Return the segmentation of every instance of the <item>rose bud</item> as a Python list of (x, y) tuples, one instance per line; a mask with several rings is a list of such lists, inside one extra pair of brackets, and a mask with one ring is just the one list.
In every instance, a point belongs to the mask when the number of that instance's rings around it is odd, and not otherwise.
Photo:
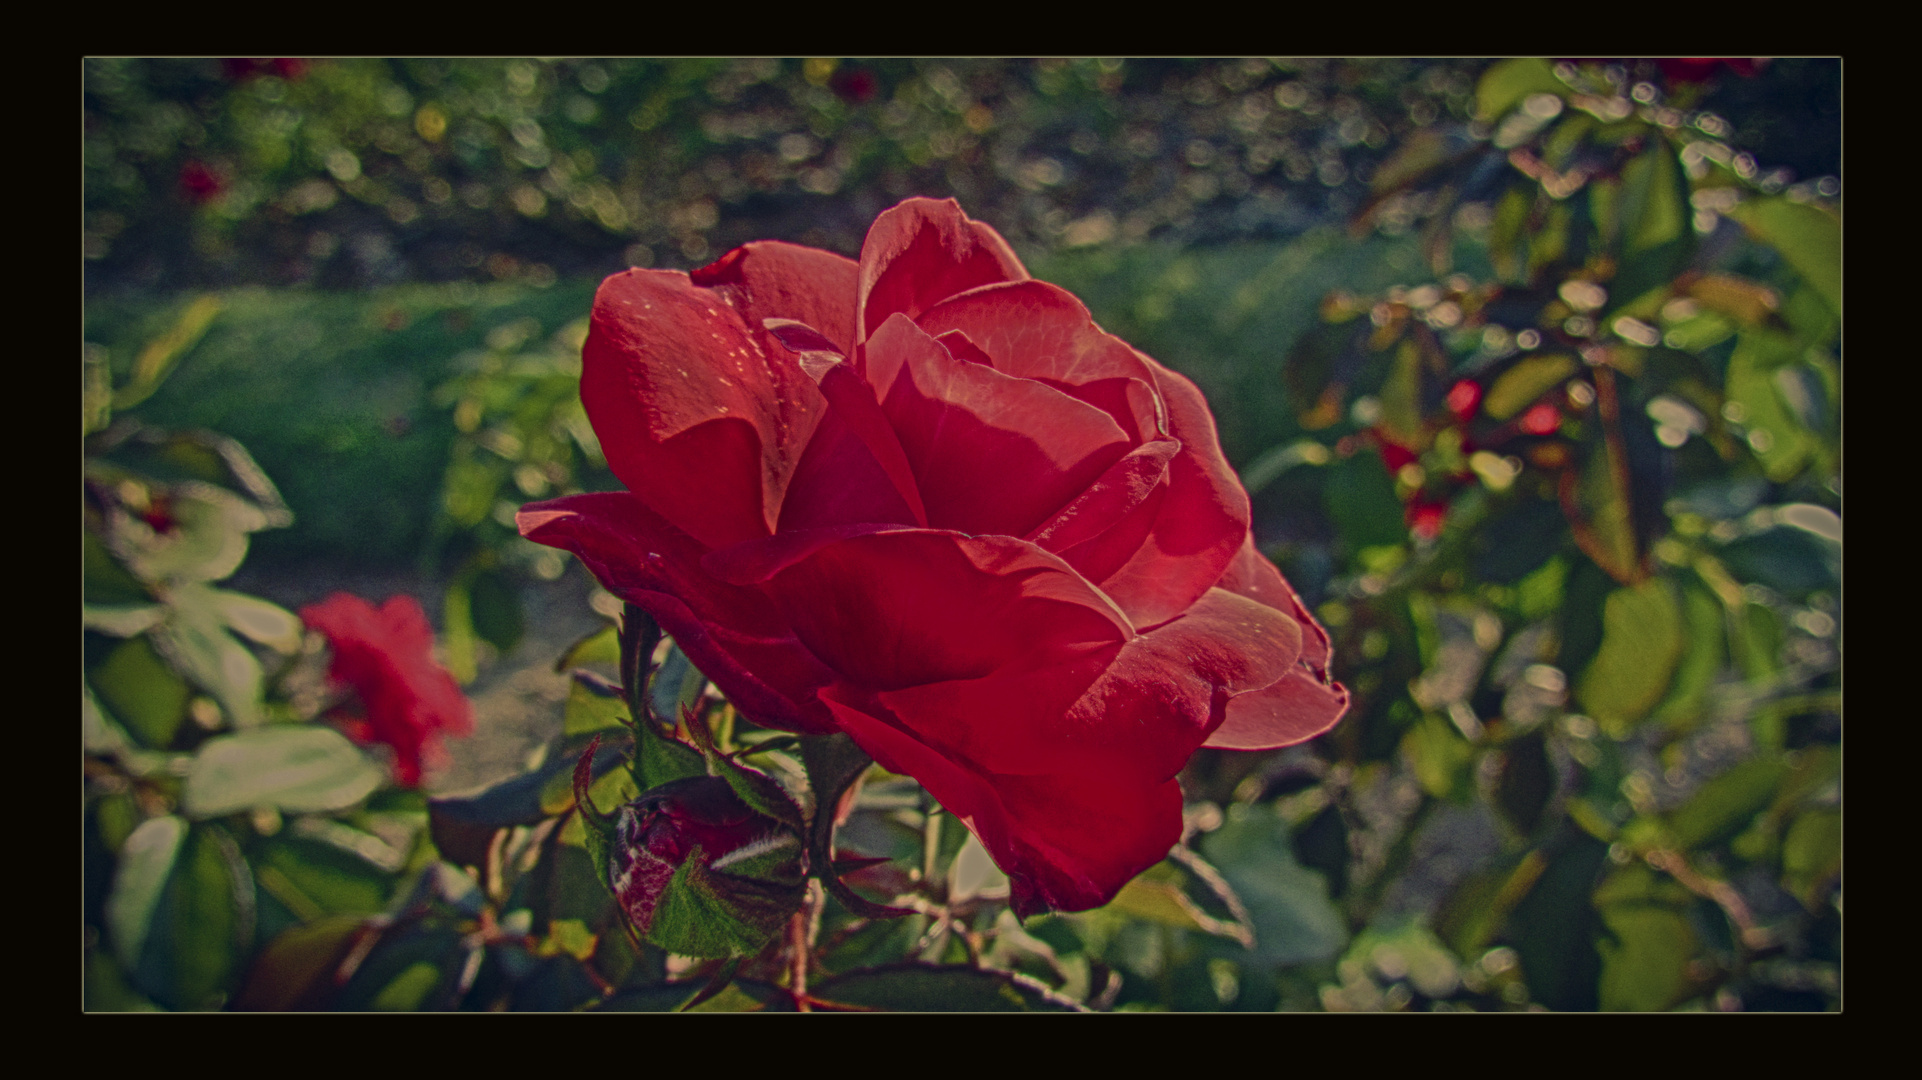
[(472, 707), (453, 678), (433, 657), (434, 633), (421, 606), (411, 596), (397, 595), (377, 609), (360, 597), (341, 592), (300, 610), (302, 621), (328, 638), (332, 648), (328, 677), (336, 686), (352, 690), (358, 698), (359, 712), (344, 706), (336, 717), (347, 734), (361, 742), (381, 744), (393, 749), (396, 781), (410, 788), (420, 783), (424, 765), (439, 765), (446, 757), (441, 735), (465, 736), (472, 731)]
[(751, 243), (690, 274), (636, 269), (607, 279), (598, 293), (583, 354), (582, 401), (614, 472), (629, 489), (529, 504), (518, 516), (523, 536), (576, 553), (609, 591), (650, 613), (708, 678), (754, 723), (804, 734), (844, 733), (887, 770), (912, 777), (972, 831), (1010, 880), (1017, 912), (1093, 909), (1166, 854), (1183, 831), (1178, 773), (1198, 748), (1265, 749), (1301, 742), (1328, 730), (1347, 708), (1348, 692), (1328, 680), (1329, 640), (1251, 537), (1249, 499), (1221, 452), (1207, 404), (1194, 384), (1101, 329), (1073, 294), (1031, 278), (1003, 238), (949, 200), (911, 199), (879, 215), (856, 260), (783, 242)]
[(801, 843), (793, 834), (747, 807), (721, 777), (703, 776), (679, 780), (654, 788), (615, 812), (607, 869), (609, 886), (637, 934), (682, 955), (722, 956), (751, 951), (774, 934), (805, 896)]

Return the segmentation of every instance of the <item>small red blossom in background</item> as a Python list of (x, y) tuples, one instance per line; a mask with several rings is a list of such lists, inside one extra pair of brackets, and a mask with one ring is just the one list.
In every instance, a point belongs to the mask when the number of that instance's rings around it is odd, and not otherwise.
[(418, 786), (425, 765), (438, 765), (446, 754), (439, 737), (469, 735), (473, 727), (471, 706), (452, 676), (433, 659), (434, 632), (418, 601), (407, 595), (394, 596), (378, 609), (360, 597), (341, 592), (300, 610), (302, 621), (328, 638), (333, 650), (328, 676), (336, 685), (355, 691), (363, 713), (347, 715), (339, 722), (348, 735), (365, 744), (380, 743), (394, 750), (396, 780), (406, 787)]
[(1458, 421), (1465, 424), (1472, 420), (1483, 397), (1483, 390), (1479, 383), (1471, 379), (1465, 379), (1456, 383), (1450, 390), (1445, 399), (1445, 405)]
[(878, 90), (878, 81), (872, 73), (866, 70), (857, 68), (845, 68), (836, 71), (830, 79), (830, 87), (843, 100), (853, 104), (865, 104), (874, 98)]
[(1439, 536), (1446, 519), (1448, 504), (1447, 500), (1430, 498), (1417, 495), (1407, 503), (1405, 519), (1412, 532), (1421, 540), (1432, 540)]
[(1562, 419), (1562, 413), (1553, 403), (1542, 402), (1533, 406), (1522, 415), (1518, 422), (1519, 429), (1526, 434), (1535, 435), (1547, 435), (1555, 433), (1559, 429)]
[(221, 62), (224, 75), (231, 81), (243, 82), (266, 75), (275, 75), (289, 81), (297, 81), (305, 76), (309, 61), (301, 58), (224, 58)]
[(1718, 68), (1725, 68), (1744, 78), (1753, 78), (1765, 63), (1766, 59), (1746, 58), (1664, 58), (1656, 60), (1656, 66), (1670, 82), (1700, 83), (1708, 81), (1716, 75)]
[(182, 166), (179, 176), (179, 185), (182, 192), (187, 198), (196, 203), (205, 203), (219, 197), (226, 190), (226, 181), (220, 173), (207, 163), (197, 160), (190, 160)]

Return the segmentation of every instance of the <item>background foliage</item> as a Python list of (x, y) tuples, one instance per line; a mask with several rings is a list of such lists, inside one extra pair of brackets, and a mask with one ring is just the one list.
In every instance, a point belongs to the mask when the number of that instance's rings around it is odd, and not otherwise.
[[(1834, 61), (1762, 65), (1502, 62), (88, 62), (85, 721), (89, 1008), (674, 1008), (708, 985), (710, 970), (629, 940), (593, 875), (567, 774), (593, 734), (625, 737), (611, 634), (582, 643), (558, 738), (535, 771), (477, 796), (434, 801), (383, 782), (378, 760), (332, 733), (315, 656), (288, 611), (218, 586), (246, 557), (289, 568), (341, 554), (432, 569), (448, 664), (463, 677), (520, 639), (523, 597), (567, 568), (508, 524), (522, 500), (612, 486), (572, 391), (594, 277), (631, 262), (691, 267), (746, 239), (779, 236), (853, 252), (872, 213), (904, 194), (957, 195), (1116, 333), (1200, 382), (1256, 506), (1256, 536), (1336, 636), (1337, 676), (1357, 692), (1352, 715), (1316, 744), (1268, 754), (1202, 753), (1185, 773), (1190, 837), (1104, 910), (1015, 923), (991, 863), (909, 780), (870, 774), (840, 838), (844, 849), (891, 860), (849, 879), (870, 898), (911, 898), (914, 916), (873, 921), (827, 898), (810, 992), (854, 1006), (1225, 1009), (1823, 1009), (1839, 1004), (1840, 266)], [(657, 718), (699, 708), (724, 742), (806, 799), (806, 762), (732, 713), (665, 643), (648, 693)], [(749, 964), (701, 1008), (789, 1007), (780, 967)], [(605, 750), (594, 801), (605, 810), (634, 790), (619, 753)], [(285, 759), (286, 787), (245, 791), (247, 777)]]

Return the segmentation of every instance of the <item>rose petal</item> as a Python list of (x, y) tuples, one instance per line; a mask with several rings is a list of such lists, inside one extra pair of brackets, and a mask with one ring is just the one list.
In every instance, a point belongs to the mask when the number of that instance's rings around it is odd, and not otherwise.
[(1181, 835), (1181, 792), (1172, 778), (1111, 771), (1058, 773), (1031, 777), (998, 776), (958, 762), (869, 711), (841, 691), (829, 689), (821, 696), (843, 730), (886, 769), (918, 779), (932, 796), (973, 831), (999, 867), (1010, 876), (1015, 912), (1023, 917), (1049, 910), (1085, 910), (1105, 904), (1133, 877), (1164, 857)]
[(984, 286), (948, 298), (914, 320), (929, 334), (937, 336), (958, 329), (992, 358), (996, 369), (1022, 378), (1045, 379), (1076, 385), (1112, 378), (1152, 379), (1138, 354), (1125, 343), (1099, 329), (1087, 309), (1072, 293), (1043, 281), (1023, 280)]
[(1303, 629), (1302, 662), (1311, 666), (1318, 677), (1324, 676), (1330, 653), (1328, 635), (1303, 604), (1272, 561), (1256, 549), (1250, 533), (1216, 586), (1292, 615)]
[(1123, 643), (1041, 640), (988, 676), (883, 691), (876, 696), (908, 730), (949, 755), (999, 774), (1028, 775), (1092, 768), (1152, 773), (1160, 779), (1175, 775), (1210, 731), (1221, 723), (1231, 695), (1267, 686), (1287, 674), (1299, 650), (1300, 634), (1292, 619), (1273, 609), (1220, 590), (1212, 590), (1183, 616)]
[(900, 488), (876, 460), (868, 445), (858, 437), (838, 410), (829, 408), (818, 424), (785, 493), (779, 517), (778, 532), (854, 523), (917, 523), (917, 513), (903, 498)]
[(918, 486), (900, 442), (869, 385), (820, 334), (806, 325), (788, 320), (769, 319), (765, 325), (782, 346), (794, 352), (800, 368), (815, 381), (832, 410), (873, 457), (910, 512), (912, 523), (925, 527), (929, 522)]
[(835, 677), (794, 635), (762, 593), (720, 582), (700, 568), (704, 548), (627, 493), (590, 493), (528, 505), (516, 516), (523, 537), (576, 553), (607, 590), (651, 613), (691, 661), (757, 724), (794, 731), (825, 732), (833, 728), (814, 692)]
[(983, 284), (1028, 279), (1028, 273), (1002, 237), (987, 224), (968, 219), (955, 201), (911, 198), (882, 213), (868, 231), (862, 246), (856, 297), (858, 315), (857, 340), (865, 340), (893, 314), (900, 312), (912, 319), (948, 297)]
[(1162, 439), (1137, 447), (1108, 468), (1103, 475), (1066, 506), (1025, 537), (1046, 550), (1060, 553), (1099, 536), (1110, 529), (1151, 495), (1165, 478), (1169, 463), (1181, 447), (1173, 439)]
[(1226, 718), (1204, 745), (1214, 749), (1263, 750), (1298, 744), (1324, 733), (1336, 724), (1347, 709), (1350, 695), (1344, 686), (1320, 682), (1300, 667), (1269, 687), (1235, 696), (1228, 701)]
[(760, 322), (746, 323), (736, 305), (756, 306), (738, 284), (710, 291), (680, 273), (635, 270), (608, 278), (599, 291), (583, 353), (582, 399), (614, 473), (655, 511), (704, 544), (718, 546), (765, 534), (824, 406), (818, 393), (786, 351), (768, 347)]
[(1073, 499), (1130, 449), (1127, 437), (1107, 414), (1041, 383), (1013, 377), (985, 365), (959, 361), (905, 317), (895, 317), (877, 331), (867, 345), (868, 376), (908, 459), (932, 527), (1011, 536), (1024, 536)]
[(1133, 630), (1109, 601), (1057, 558), (1014, 538), (912, 529), (855, 535), (813, 548), (780, 569), (765, 587), (798, 637), (818, 657), (857, 685), (875, 689), (899, 689), (924, 683), (982, 677), (1030, 655), (1047, 655), (1083, 644), (1125, 641)]
[(710, 265), (689, 273), (693, 284), (723, 292), (730, 287), (740, 290), (742, 302), (735, 305), (749, 327), (769, 318), (792, 319), (819, 329), (843, 355), (853, 348), (858, 264), (842, 255), (774, 240), (748, 243), (727, 253)]
[(1302, 646), (1296, 669), (1266, 688), (1230, 699), (1226, 718), (1205, 745), (1216, 748), (1249, 750), (1270, 749), (1306, 741), (1332, 728), (1344, 713), (1350, 700), (1347, 689), (1328, 680), (1329, 639), (1326, 633), (1306, 609), (1274, 564), (1256, 549), (1250, 535), (1216, 586), (1289, 615), (1301, 629)]
[(1097, 582), (1139, 626), (1150, 626), (1178, 614), (1215, 584), (1248, 534), (1250, 515), (1247, 495), (1220, 452), (1213, 421), (1200, 391), (1187, 379), (1142, 356), (1154, 376), (1161, 400), (1167, 405), (1170, 432), (1183, 446), (1170, 464), (1167, 488), (1145, 538), (1123, 566)]

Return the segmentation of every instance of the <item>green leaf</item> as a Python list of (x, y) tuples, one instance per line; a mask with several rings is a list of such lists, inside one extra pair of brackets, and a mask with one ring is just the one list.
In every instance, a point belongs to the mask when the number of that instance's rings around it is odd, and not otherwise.
[(1725, 212), (1741, 224), (1755, 237), (1777, 249), (1796, 272), (1839, 314), (1841, 306), (1841, 225), (1839, 219), (1820, 207), (1778, 196), (1748, 199)]
[(154, 645), (185, 676), (214, 696), (234, 727), (251, 728), (260, 722), (263, 671), (255, 654), (226, 631), (227, 611), (222, 596), (234, 596), (189, 581), (176, 587), (170, 596), (171, 615), (153, 634)]
[(1417, 448), (1424, 446), (1426, 435), (1423, 423), (1421, 403), (1422, 363), (1421, 352), (1415, 341), (1405, 338), (1397, 348), (1391, 370), (1379, 394), (1381, 406), (1380, 427), (1401, 445)]
[(111, 375), (106, 349), (98, 345), (86, 342), (83, 346), (83, 437), (105, 428), (112, 417), (112, 400)]
[(222, 620), (233, 631), (284, 654), (291, 655), (299, 651), (303, 632), (303, 625), (297, 616), (275, 604), (255, 596), (234, 592), (208, 588), (206, 592)]
[(1497, 120), (1535, 93), (1546, 93), (1561, 96), (1568, 94), (1569, 87), (1555, 76), (1552, 65), (1546, 60), (1532, 57), (1503, 60), (1484, 72), (1476, 88), (1476, 115), (1487, 122)]
[(148, 748), (163, 749), (171, 743), (186, 714), (191, 691), (187, 685), (156, 653), (148, 637), (131, 638), (111, 651), (99, 667), (89, 673), (88, 679), (103, 706)]
[(1577, 695), (1582, 707), (1617, 739), (1648, 715), (1667, 690), (1687, 642), (1681, 608), (1674, 586), (1663, 578), (1653, 578), (1636, 587), (1615, 589), (1605, 601), (1603, 617), (1604, 631), (1600, 649), (1579, 681)]
[(255, 894), (253, 877), (233, 840), (217, 826), (195, 825), (189, 831), (154, 917), (135, 980), (162, 1004), (177, 1010), (220, 1006), (241, 958), (241, 949), (252, 943)]
[(352, 806), (371, 794), (384, 781), (386, 772), (337, 731), (323, 726), (276, 725), (207, 740), (194, 759), (183, 790), (182, 810), (191, 817), (211, 818), (260, 806), (272, 806), (286, 813), (327, 812)]
[(1379, 455), (1365, 450), (1331, 464), (1326, 471), (1325, 505), (1343, 540), (1356, 547), (1401, 544), (1408, 538), (1401, 506), (1395, 494), (1394, 483)]
[(223, 306), (221, 299), (214, 294), (205, 294), (190, 302), (169, 330), (145, 346), (135, 359), (130, 381), (113, 394), (113, 407), (123, 411), (142, 402), (154, 392), (191, 348), (203, 337)]
[(1748, 444), (1772, 481), (1783, 482), (1793, 479), (1809, 461), (1814, 449), (1813, 439), (1784, 401), (1774, 376), (1776, 371), (1798, 361), (1805, 351), (1793, 338), (1761, 328), (1744, 330), (1729, 361), (1724, 395), (1741, 410), (1742, 420), (1749, 432)]
[(478, 639), (472, 616), (472, 602), (468, 584), (463, 578), (456, 578), (447, 588), (443, 598), (441, 642), (445, 653), (447, 669), (461, 685), (473, 682), (478, 673)]
[(1143, 875), (1128, 882), (1105, 908), (1128, 917), (1191, 930), (1206, 930), (1207, 915), (1183, 891), (1177, 881), (1151, 880)]
[(83, 603), (111, 605), (142, 605), (151, 603), (153, 598), (146, 586), (114, 557), (100, 537), (90, 529), (85, 529), (82, 536)]
[(1295, 859), (1285, 822), (1270, 808), (1237, 803), (1229, 808), (1224, 825), (1200, 839), (1201, 853), (1219, 869), (1246, 907), (1256, 935), (1251, 962), (1271, 966), (1329, 959), (1338, 954), (1347, 940), (1346, 923), (1329, 899), (1325, 877), (1300, 865)]
[(1788, 758), (1778, 753), (1750, 759), (1709, 780), (1682, 805), (1668, 815), (1668, 832), (1674, 843), (1684, 850), (1710, 845), (1729, 839), (1741, 831), (1775, 800), (1777, 788), (1789, 769)]
[(1623, 219), (1625, 227), (1625, 252), (1633, 254), (1660, 247), (1680, 239), (1689, 226), (1682, 176), (1674, 154), (1663, 141), (1657, 140), (1649, 148), (1623, 166)]
[(620, 657), (620, 642), (618, 628), (610, 623), (584, 636), (573, 643), (556, 662), (554, 671), (564, 672), (576, 666), (596, 664), (618, 665)]
[(1596, 911), (1589, 903), (1599, 869), (1606, 863), (1608, 845), (1580, 833), (1560, 844), (1537, 870), (1524, 858), (1525, 877), (1513, 883), (1517, 891), (1527, 890), (1508, 913), (1502, 935), (1516, 949), (1523, 975), (1533, 1000), (1558, 1011), (1581, 1011), (1595, 1008), (1600, 960), (1594, 941), (1600, 928)]
[(960, 965), (938, 965), (909, 962), (865, 969), (829, 978), (809, 988), (811, 995), (823, 1000), (864, 1009), (911, 1012), (1020, 1012), (1085, 1011), (1082, 1007), (1028, 977)]
[(131, 971), (137, 968), (151, 929), (153, 917), (189, 829), (185, 820), (174, 816), (153, 817), (134, 829), (123, 844), (111, 894), (106, 903), (107, 927), (122, 969)]
[(1544, 812), (1556, 786), (1554, 765), (1549, 755), (1544, 730), (1538, 728), (1510, 742), (1501, 751), (1501, 762), (1495, 787), (1495, 804), (1509, 823), (1524, 837), (1533, 835), (1541, 824)]
[(519, 595), (500, 572), (489, 571), (476, 574), (470, 585), (471, 616), (476, 634), (504, 654), (518, 644), (525, 632), (525, 616)]
[(1654, 1011), (1668, 1009), (1694, 992), (1687, 970), (1700, 945), (1685, 911), (1691, 896), (1678, 884), (1644, 866), (1630, 865), (1617, 870), (1596, 890), (1594, 901), (1605, 929), (1598, 946), (1602, 961), (1598, 990), (1600, 1009), (1613, 1011)]
[(1524, 357), (1501, 374), (1490, 387), (1483, 402), (1483, 408), (1493, 419), (1505, 421), (1516, 415), (1577, 371), (1580, 365), (1574, 357), (1566, 354), (1543, 354)]
[(130, 638), (146, 632), (161, 622), (168, 612), (164, 605), (148, 603), (101, 605), (82, 604), (83, 626), (88, 629), (123, 638)]
[(255, 877), (262, 891), (275, 899), (298, 919), (310, 921), (333, 915), (377, 915), (387, 907), (395, 881), (389, 872), (355, 853), (320, 839), (284, 833), (269, 840), (255, 856)]
[(578, 671), (574, 673), (564, 712), (563, 735), (569, 738), (628, 727), (630, 720), (622, 690), (618, 685), (586, 671)]
[(1668, 694), (1655, 711), (1654, 718), (1674, 730), (1686, 730), (1705, 714), (1709, 701), (1709, 694), (1724, 662), (1727, 619), (1723, 605), (1705, 588), (1685, 588), (1683, 601), (1686, 644)]
[(1817, 807), (1798, 817), (1784, 838), (1782, 850), (1784, 886), (1812, 910), (1820, 903), (1830, 879), (1839, 873), (1841, 865), (1841, 810), (1837, 807)]
[(1426, 715), (1403, 736), (1400, 747), (1413, 768), (1417, 780), (1426, 792), (1434, 797), (1466, 802), (1474, 794), (1472, 766), (1476, 756), (1475, 747), (1466, 741), (1452, 725), (1440, 716), (1432, 713)]

